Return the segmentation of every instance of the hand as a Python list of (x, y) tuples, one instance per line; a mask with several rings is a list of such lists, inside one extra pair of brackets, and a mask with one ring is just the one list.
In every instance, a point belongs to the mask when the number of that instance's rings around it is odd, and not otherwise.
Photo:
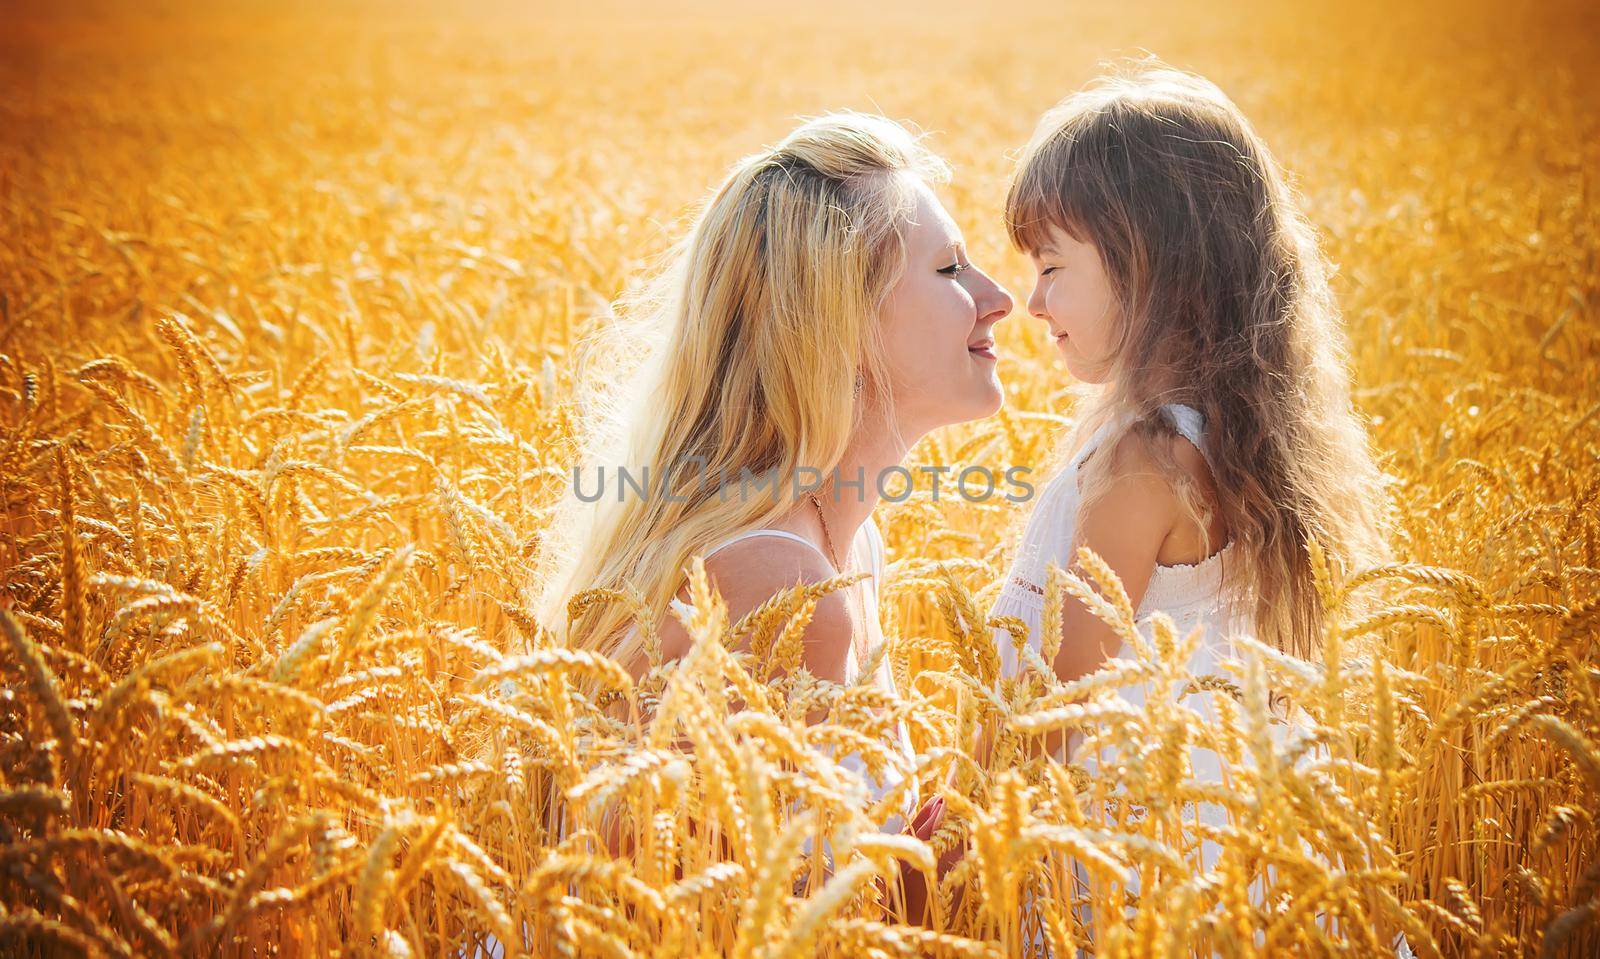
[[(931, 921), (928, 909), (929, 891), (922, 873), (903, 862), (899, 873), (908, 922), (925, 925)], [(928, 843), (943, 823), (947, 807), (942, 796), (936, 796), (921, 806), (903, 833), (911, 835)], [(935, 869), (935, 876), (944, 876), (962, 857), (963, 847), (959, 844), (938, 858)]]
[[(909, 825), (901, 832), (915, 837), (928, 843), (943, 823), (946, 812), (946, 805), (942, 796), (937, 796), (921, 806)], [(937, 859), (937, 874), (942, 876), (963, 858), (964, 844), (958, 844)]]
[(925, 842), (929, 841), (942, 823), (945, 812), (945, 804), (942, 796), (937, 796), (922, 805), (904, 831)]

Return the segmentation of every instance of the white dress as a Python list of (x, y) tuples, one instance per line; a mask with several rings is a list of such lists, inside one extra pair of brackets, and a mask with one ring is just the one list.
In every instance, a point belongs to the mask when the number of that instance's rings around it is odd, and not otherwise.
[[(869, 638), (882, 642), (879, 621), (878, 590), (885, 566), (885, 550), (880, 532), (870, 516), (858, 531), (851, 545), (852, 557), (871, 574), (856, 587), (862, 589), (863, 607), (869, 620)], [(864, 779), (874, 803), (896, 787), (915, 766), (916, 761), (907, 726), (903, 720), (897, 722), (895, 747), (903, 760), (903, 768), (887, 767), (881, 778), (871, 775), (859, 754), (851, 752), (838, 759), (839, 764), (854, 771)], [(738, 541), (759, 536), (774, 536), (794, 540), (814, 550), (833, 568), (822, 550), (798, 535), (783, 530), (757, 529), (731, 537), (703, 554), (706, 558)], [(886, 817), (883, 832), (898, 833), (911, 821), (920, 803), (917, 784), (913, 779), (900, 813)], [(505, 959), (505, 949), (491, 933), (482, 945), (472, 952), (471, 959)], [(875, 682), (897, 698), (898, 692), (886, 657), (880, 657)], [(844, 682), (852, 685), (860, 675), (860, 666), (853, 642), (846, 658)], [(671, 606), (686, 614), (693, 612), (693, 605), (673, 597)], [(802, 845), (803, 852), (809, 856), (813, 843), (808, 837)], [(824, 855), (831, 857), (831, 844), (824, 840)], [(456, 950), (457, 959), (466, 959), (466, 950)]]
[[(1043, 610), (1044, 588), (1050, 563), (1069, 569), (1079, 501), (1079, 468), (1115, 424), (1103, 426), (1045, 486), (1027, 522), (1012, 566), (990, 615), (1018, 617), (1029, 627), (1029, 645), (1040, 650), (1039, 628)], [(1156, 609), (1172, 617), (1180, 638), (1198, 624), (1206, 626), (1206, 638), (1190, 665), (1195, 673), (1216, 672), (1221, 657), (1231, 654), (1227, 638), (1241, 627), (1223, 607), (1222, 566), (1232, 544), (1197, 564), (1156, 565), (1135, 616), (1145, 622)], [(1200, 414), (1188, 406), (1172, 404), (1162, 408), (1177, 431), (1207, 455)], [(999, 629), (995, 634), (1004, 675), (1015, 676), (1020, 670), (1018, 655), (1009, 633)], [(1116, 656), (1131, 659), (1134, 652), (1125, 645)]]
[[(1069, 569), (1080, 496), (1078, 481), (1081, 465), (1117, 424), (1102, 426), (1045, 486), (1028, 520), (1011, 569), (990, 615), (1016, 617), (1028, 626), (1028, 645), (1037, 653), (1041, 648), (1040, 628), (1048, 569), (1052, 563)], [(1226, 676), (1221, 661), (1236, 657), (1233, 637), (1254, 632), (1241, 603), (1228, 604), (1223, 581), (1223, 565), (1232, 550), (1231, 543), (1197, 564), (1157, 565), (1134, 615), (1147, 638), (1152, 614), (1159, 610), (1171, 617), (1180, 640), (1197, 626), (1204, 626), (1203, 637), (1186, 665), (1192, 675)], [(1201, 413), (1189, 407), (1171, 403), (1160, 410), (1171, 426), (1210, 460)], [(1192, 781), (1224, 783), (1222, 758), (1210, 748), (1189, 746)], [(1106, 746), (1094, 754), (1082, 754), (1080, 737), (1070, 736), (1070, 758), (1092, 774), (1116, 761), (1115, 747)], [(1176, 702), (1210, 724), (1218, 722), (1213, 697), (1228, 693), (1203, 690), (1182, 695)], [(1005, 677), (1015, 677), (1022, 665), (1010, 632), (998, 628), (994, 633)], [(1225, 807), (1212, 803), (1186, 804), (1185, 818), (1221, 828), (1229, 820)], [(1276, 717), (1268, 727), (1277, 750), (1291, 749), (1293, 740), (1308, 733), (1300, 723)], [(1131, 683), (1118, 688), (1117, 695), (1136, 708), (1144, 707), (1150, 690), (1148, 683)], [(1220, 844), (1203, 838), (1198, 848), (1200, 870), (1212, 870), (1221, 854)], [(1087, 894), (1088, 875), (1081, 864), (1075, 864), (1076, 896)], [(1137, 655), (1125, 641), (1113, 659), (1134, 660)], [(1138, 893), (1139, 873), (1130, 869), (1125, 885), (1129, 892)], [(1395, 945), (1398, 957), (1411, 955), (1402, 936)], [(1261, 894), (1261, 883), (1251, 883), (1252, 902)], [(1311, 758), (1311, 752), (1302, 752), (1302, 763)], [(1087, 926), (1092, 917), (1079, 914)]]
[[(882, 643), (878, 600), (885, 564), (885, 552), (881, 534), (870, 515), (859, 529), (851, 544), (851, 555), (870, 575), (856, 587), (862, 590), (862, 607), (868, 619), (869, 643)], [(904, 769), (886, 767), (881, 777), (871, 775), (859, 754), (851, 752), (839, 758), (838, 762), (864, 778), (874, 802), (900, 784), (916, 762), (907, 727), (903, 720), (897, 722), (895, 748), (904, 762)], [(783, 530), (757, 529), (731, 537), (704, 554), (706, 558), (734, 543), (760, 536), (769, 536), (790, 539), (816, 551), (832, 569), (833, 564), (817, 546), (800, 536)], [(912, 819), (920, 801), (917, 786), (914, 782), (909, 785), (901, 813), (887, 818), (883, 828), (888, 832), (898, 832)], [(899, 696), (887, 656), (880, 657), (873, 682), (895, 698)], [(861, 667), (854, 642), (847, 653), (844, 674), (844, 685), (852, 685), (859, 679)], [(686, 615), (692, 613), (694, 606), (674, 597), (669, 604)], [(877, 651), (874, 644), (869, 650), (869, 655)]]
[[(1048, 570), (1052, 563), (1069, 569), (1080, 496), (1078, 481), (1081, 465), (1117, 424), (1104, 425), (1045, 486), (1027, 523), (1013, 564), (990, 615), (1018, 617), (1028, 627), (1028, 644), (1037, 653), (1041, 648), (1040, 628)], [(1224, 675), (1220, 662), (1233, 655), (1232, 637), (1248, 626), (1229, 611), (1223, 592), (1222, 566), (1231, 549), (1230, 544), (1197, 564), (1157, 565), (1134, 615), (1147, 636), (1151, 614), (1159, 610), (1171, 617), (1180, 639), (1196, 626), (1204, 626), (1204, 635), (1187, 666), (1194, 675)], [(1203, 454), (1207, 455), (1201, 415), (1190, 407), (1174, 404), (1161, 408), (1169, 423)], [(1222, 781), (1221, 758), (1211, 749), (1190, 747), (1193, 779), (1214, 782)], [(994, 639), (999, 648), (1003, 674), (1009, 677), (1021, 672), (1020, 660), (1010, 632), (996, 629)], [(1217, 719), (1211, 691), (1199, 691), (1183, 696), (1178, 702), (1211, 723)], [(1071, 758), (1091, 771), (1114, 760), (1110, 746), (1098, 755), (1081, 755), (1074, 735)], [(1135, 707), (1144, 707), (1148, 684), (1136, 683), (1121, 687), (1118, 695)], [(1196, 811), (1201, 821), (1220, 826), (1227, 821), (1224, 807), (1202, 803)], [(1201, 868), (1210, 869), (1221, 851), (1216, 842), (1204, 841), (1201, 850)], [(1135, 660), (1136, 654), (1125, 641), (1113, 659)], [(1137, 892), (1137, 874), (1129, 875), (1130, 891)]]

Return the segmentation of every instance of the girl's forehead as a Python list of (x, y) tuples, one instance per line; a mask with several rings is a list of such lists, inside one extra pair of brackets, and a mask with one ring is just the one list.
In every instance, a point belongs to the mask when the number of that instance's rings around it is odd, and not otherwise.
[(1059, 256), (1069, 251), (1076, 242), (1069, 232), (1053, 222), (1046, 222), (1040, 224), (1029, 232), (1029, 242), (1023, 251), (1034, 258)]

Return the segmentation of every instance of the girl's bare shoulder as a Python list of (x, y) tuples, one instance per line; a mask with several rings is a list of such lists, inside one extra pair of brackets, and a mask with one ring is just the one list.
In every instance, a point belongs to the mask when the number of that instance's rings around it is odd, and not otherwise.
[(1112, 482), (1148, 486), (1148, 493), (1157, 494), (1156, 485), (1164, 485), (1172, 496), (1176, 497), (1175, 482), (1193, 482), (1208, 490), (1212, 485), (1212, 473), (1206, 456), (1188, 438), (1174, 431), (1163, 430), (1126, 432), (1114, 442), (1106, 458), (1108, 475)]
[(1103, 497), (1090, 507), (1099, 517), (1085, 521), (1106, 530), (1120, 529), (1142, 541), (1157, 541), (1156, 562), (1166, 565), (1196, 563), (1214, 551), (1215, 544), (1226, 540), (1228, 530), (1222, 518), (1213, 512), (1216, 493), (1211, 471), (1205, 455), (1189, 439), (1177, 434), (1156, 433), (1123, 436), (1108, 461), (1108, 481)]
[(1169, 502), (1175, 505), (1179, 497), (1174, 484), (1173, 467), (1186, 474), (1205, 464), (1197, 449), (1180, 438), (1129, 431), (1112, 442), (1104, 457), (1105, 495), (1128, 501), (1145, 501), (1154, 507)]

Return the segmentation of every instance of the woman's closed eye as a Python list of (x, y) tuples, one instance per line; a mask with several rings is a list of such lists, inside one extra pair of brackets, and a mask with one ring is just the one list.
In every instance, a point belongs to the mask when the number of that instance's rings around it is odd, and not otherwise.
[(936, 271), (947, 276), (954, 277), (971, 268), (970, 264), (965, 264), (957, 262)]

